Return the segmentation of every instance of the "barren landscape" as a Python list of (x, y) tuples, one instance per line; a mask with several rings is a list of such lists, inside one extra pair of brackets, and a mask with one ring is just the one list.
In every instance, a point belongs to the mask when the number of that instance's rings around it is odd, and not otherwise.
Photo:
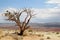
[[(18, 27), (13, 25), (13, 26), (11, 24), (10, 25), (5, 24), (5, 25), (3, 24), (3, 25), (0, 25), (0, 40), (60, 40), (60, 28), (59, 27), (50, 27), (49, 29), (48, 27), (39, 27), (39, 28), (34, 28), (34, 27), (31, 27), (25, 31), (23, 36), (17, 35), (17, 32), (19, 32)], [(4, 25), (4, 26), (3, 26)]]
[(60, 40), (60, 0), (0, 0), (0, 40)]
[(60, 32), (55, 31), (57, 32), (53, 31), (36, 31), (30, 30), (26, 30), (23, 36), (20, 36), (15, 33), (20, 32), (17, 30), (12, 30), (4, 29), (0, 29), (0, 40), (60, 40)]

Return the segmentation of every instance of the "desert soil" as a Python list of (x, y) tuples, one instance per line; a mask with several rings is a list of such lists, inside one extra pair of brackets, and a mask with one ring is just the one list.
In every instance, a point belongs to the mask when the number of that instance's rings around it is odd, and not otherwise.
[(54, 32), (50, 31), (46, 32), (40, 31), (36, 32), (38, 31), (27, 32), (23, 35), (25, 36), (20, 36), (16, 34), (12, 34), (12, 33), (16, 32), (12, 30), (10, 31), (4, 30), (0, 30), (0, 40), (60, 40), (60, 32)]

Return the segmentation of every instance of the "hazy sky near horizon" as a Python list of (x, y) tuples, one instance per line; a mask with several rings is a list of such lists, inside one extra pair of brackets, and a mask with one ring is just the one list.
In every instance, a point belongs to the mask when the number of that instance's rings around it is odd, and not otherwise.
[[(2, 13), (4, 9), (13, 9), (26, 8), (32, 8), (35, 12), (34, 13), (38, 14), (35, 16), (36, 17), (32, 19), (31, 22), (41, 23), (40, 22), (42, 23), (47, 22), (60, 22), (60, 0), (0, 0), (0, 15)], [(3, 16), (0, 16), (0, 23), (7, 23), (7, 21), (5, 21)]]

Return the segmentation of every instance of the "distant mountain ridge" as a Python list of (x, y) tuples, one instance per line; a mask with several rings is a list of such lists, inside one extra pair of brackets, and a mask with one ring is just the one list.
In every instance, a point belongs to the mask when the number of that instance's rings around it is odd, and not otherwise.
[[(33, 27), (60, 27), (60, 22), (52, 22), (48, 23), (30, 23), (29, 25)], [(14, 23), (0, 23), (0, 26), (6, 25), (11, 26), (16, 26), (16, 24)]]
[[(40, 31), (60, 31), (60, 23), (51, 22), (49, 23), (30, 23), (29, 25), (31, 26), (30, 29)], [(18, 26), (14, 23), (0, 23), (0, 29), (6, 29), (15, 30), (20, 28), (18, 27), (16, 27)]]
[(43, 27), (60, 27), (60, 23), (31, 23), (30, 25), (32, 26)]
[[(60, 27), (60, 22), (52, 22), (48, 23), (30, 23), (29, 25), (33, 27), (33, 28), (36, 27), (34, 28), (43, 27)], [(16, 24), (14, 23), (0, 23), (0, 26), (16, 26)]]

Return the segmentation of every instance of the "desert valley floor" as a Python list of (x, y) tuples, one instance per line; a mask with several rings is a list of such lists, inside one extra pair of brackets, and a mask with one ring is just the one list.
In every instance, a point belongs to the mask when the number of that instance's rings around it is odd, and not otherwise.
[(20, 32), (17, 30), (12, 30), (4, 29), (0, 29), (0, 40), (60, 40), (60, 32), (58, 31), (39, 31), (27, 30), (25, 31), (23, 36), (19, 36), (19, 35), (13, 33)]

